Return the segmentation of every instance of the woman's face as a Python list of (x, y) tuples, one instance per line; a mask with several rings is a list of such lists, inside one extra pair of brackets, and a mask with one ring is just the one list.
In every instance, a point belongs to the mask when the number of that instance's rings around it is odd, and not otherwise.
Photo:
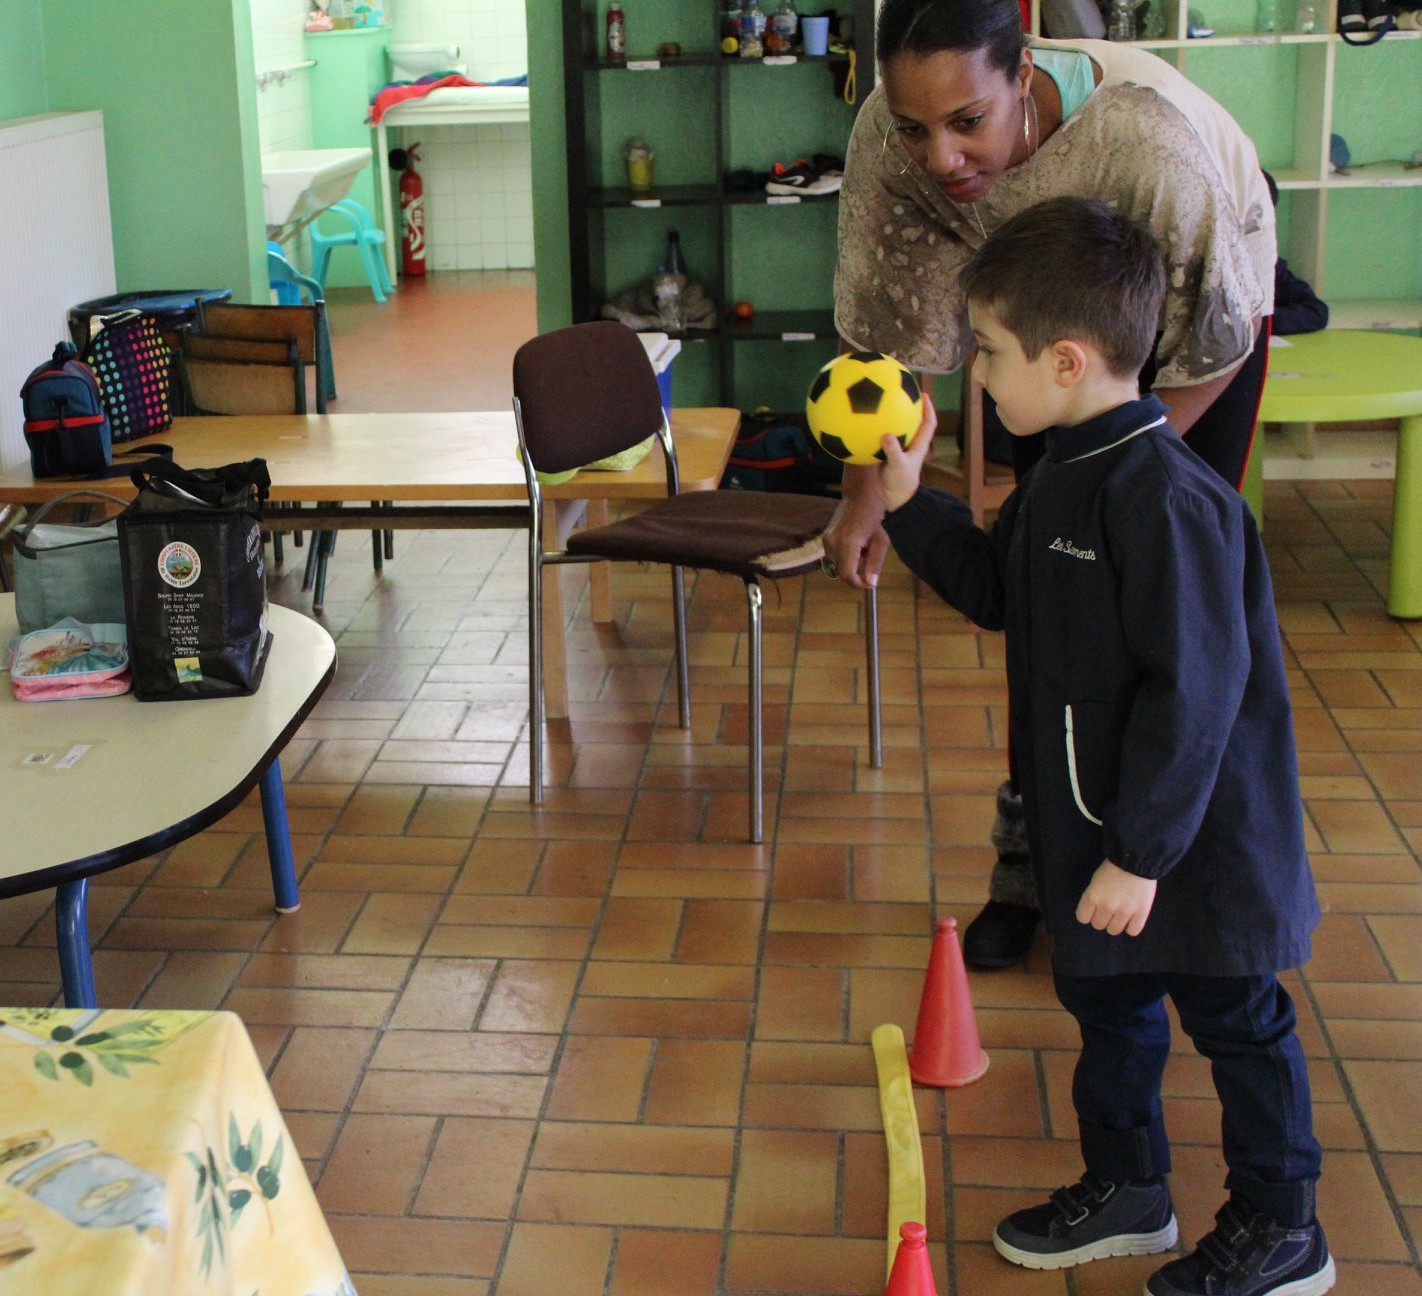
[(924, 56), (904, 53), (887, 62), (881, 71), (895, 132), (911, 156), (938, 184), (945, 196), (955, 203), (972, 203), (985, 195), (1005, 169), (1025, 159), (1029, 150), (1024, 134), (1024, 99), (1031, 81), (1031, 58), (1025, 57), (1016, 75), (1009, 76), (990, 64), (985, 50), (944, 51)]

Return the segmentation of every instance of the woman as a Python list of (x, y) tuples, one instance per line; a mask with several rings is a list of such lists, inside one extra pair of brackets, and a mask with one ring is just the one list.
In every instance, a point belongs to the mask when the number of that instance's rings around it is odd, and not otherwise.
[[(1166, 252), (1169, 285), (1156, 352), (1141, 381), (1168, 405), (1172, 424), (1200, 456), (1237, 488), (1243, 477), (1264, 375), (1276, 253), (1273, 209), (1253, 144), (1222, 108), (1162, 60), (1143, 50), (1111, 42), (1023, 40), (1018, 0), (884, 0), (876, 32), (881, 81), (859, 112), (849, 147), (840, 204), (835, 321), (850, 347), (885, 351), (926, 374), (960, 369), (972, 344), (957, 276), (974, 250), (1008, 217), (1044, 199), (1066, 194), (1100, 198), (1150, 228)], [(1019, 798), (1004, 783), (992, 836), (999, 854), (987, 906), (964, 933), (964, 956), (977, 966), (1006, 966), (1026, 955), (1038, 919)], [(826, 537), (826, 571), (858, 589), (876, 581), (888, 547), (872, 470), (848, 468), (843, 503)], [(1041, 438), (1012, 438), (1014, 467), (1020, 476), (1042, 452)], [(985, 400), (985, 432), (997, 422)]]

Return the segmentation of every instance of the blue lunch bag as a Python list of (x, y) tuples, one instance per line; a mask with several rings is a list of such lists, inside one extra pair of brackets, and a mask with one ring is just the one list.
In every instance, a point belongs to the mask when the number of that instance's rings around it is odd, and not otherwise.
[(78, 356), (72, 343), (58, 343), (50, 361), (33, 370), (21, 388), (24, 416), (23, 431), (30, 453), (34, 477), (75, 476), (100, 476), (112, 461), (111, 431), (96, 375)]

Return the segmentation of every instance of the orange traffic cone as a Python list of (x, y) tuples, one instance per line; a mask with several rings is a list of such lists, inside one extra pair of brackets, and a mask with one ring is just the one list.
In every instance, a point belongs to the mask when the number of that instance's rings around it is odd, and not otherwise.
[(926, 1227), (921, 1223), (910, 1221), (900, 1226), (900, 1239), (888, 1281), (886, 1296), (936, 1296), (936, 1289), (926, 1245)]
[(942, 1087), (960, 1087), (979, 1079), (987, 1070), (990, 1062), (981, 1045), (954, 918), (938, 920), (930, 955), (909, 1062), (911, 1076), (920, 1084)]

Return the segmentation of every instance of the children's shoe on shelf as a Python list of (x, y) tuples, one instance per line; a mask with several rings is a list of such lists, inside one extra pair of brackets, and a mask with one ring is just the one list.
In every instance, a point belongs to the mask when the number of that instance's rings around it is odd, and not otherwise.
[(1339, 0), (1337, 8), (1337, 28), (1339, 32), (1358, 34), (1366, 32), (1369, 26), (1364, 11), (1362, 0)]
[(810, 164), (813, 170), (823, 176), (842, 176), (844, 169), (843, 159), (837, 156), (823, 153), (815, 153), (811, 159)]
[(1107, 1257), (1152, 1254), (1172, 1248), (1179, 1235), (1167, 1187), (1160, 1178), (1115, 1184), (1087, 1171), (1077, 1184), (1056, 1190), (1045, 1204), (1019, 1211), (1002, 1221), (993, 1232), (993, 1247), (1007, 1260), (1030, 1269), (1058, 1269)]
[(1171, 1262), (1151, 1276), (1144, 1289), (1145, 1296), (1321, 1296), (1335, 1285), (1336, 1273), (1321, 1226), (1315, 1221), (1300, 1228), (1287, 1228), (1231, 1199), (1216, 1214), (1216, 1226), (1186, 1257)]
[(792, 167), (787, 168), (776, 162), (773, 172), (765, 186), (767, 193), (779, 195), (795, 194), (800, 195), (822, 196), (837, 192), (842, 184), (842, 174), (821, 174), (809, 163), (800, 158)]

